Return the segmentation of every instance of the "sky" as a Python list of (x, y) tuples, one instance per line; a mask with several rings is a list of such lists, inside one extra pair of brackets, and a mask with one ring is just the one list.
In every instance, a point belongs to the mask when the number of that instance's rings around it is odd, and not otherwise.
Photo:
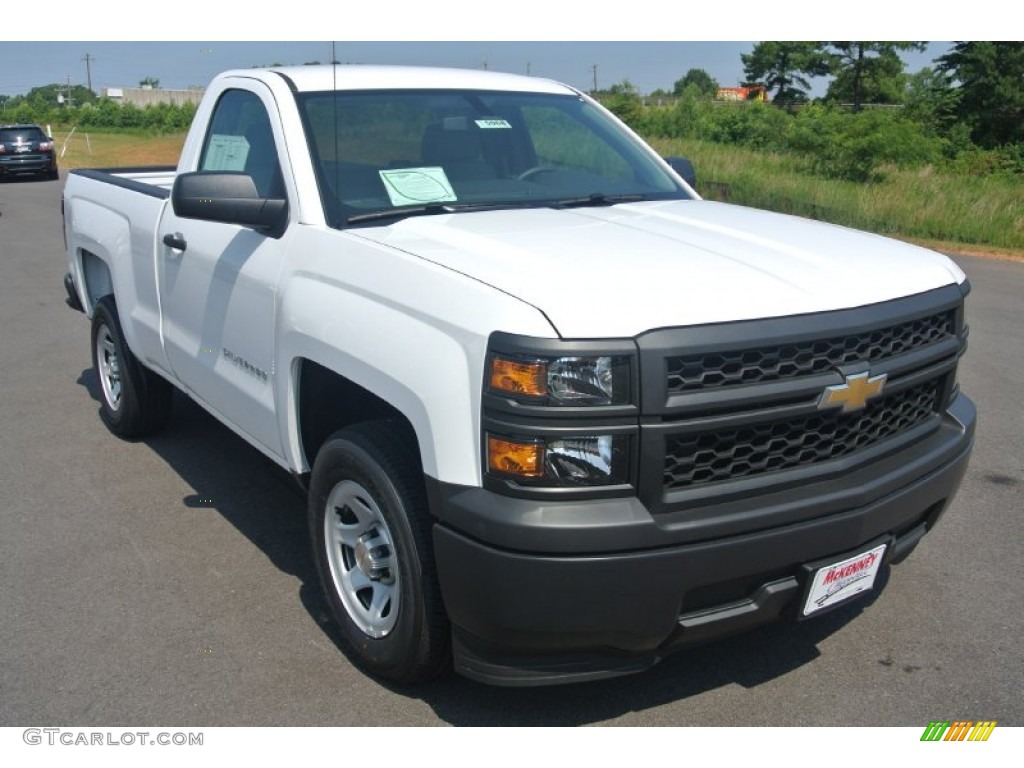
[[(600, 6), (595, 0), (516, 0), (511, 3), (489, 3), (485, 0), (445, 0), (441, 3), (406, 0), (359, 4), (310, 0), (255, 3), (176, 0), (142, 4), (135, 0), (50, 0), (43, 26), (49, 40), (31, 42), (11, 36), (26, 25), (0, 27), (0, 94), (11, 96), (54, 82), (87, 84), (87, 54), (93, 89), (136, 86), (143, 77), (156, 77), (164, 89), (204, 85), (224, 69), (330, 60), (330, 42), (319, 38), (333, 37), (339, 62), (412, 64), (480, 68), (550, 77), (588, 91), (594, 84), (594, 64), (599, 88), (629, 79), (643, 94), (659, 88), (668, 89), (691, 68), (703, 68), (724, 85), (738, 85), (743, 76), (740, 54), (751, 50), (754, 40), (833, 39), (843, 37), (878, 37), (882, 39), (998, 39), (1001, 34), (1022, 32), (993, 0), (973, 0), (968, 14), (963, 4), (946, 0), (930, 0), (927, 13), (886, 0), (858, 0), (855, 6), (824, 5), (818, 0), (775, 0), (769, 10), (760, 0), (731, 0), (727, 3), (673, 3), (662, 0), (607, 1)], [(908, 71), (917, 71), (948, 50), (950, 43), (932, 43), (925, 53), (907, 55)], [(823, 95), (828, 81), (817, 79), (811, 95)]]
[[(754, 42), (668, 41), (633, 41), (511, 42), (507, 41), (389, 42), (338, 41), (333, 44), (337, 60), (344, 63), (407, 64), (489, 69), (552, 78), (587, 91), (592, 88), (595, 74), (600, 88), (628, 79), (644, 94), (659, 88), (671, 91), (674, 82), (692, 68), (703, 68), (722, 85), (738, 85), (743, 77), (741, 54), (751, 52)], [(50, 83), (86, 84), (90, 72), (94, 92), (107, 87), (136, 87), (143, 77), (158, 77), (162, 89), (206, 85), (219, 71), (275, 64), (299, 64), (330, 61), (329, 41), (252, 42), (232, 41), (162, 42), (104, 41), (0, 42), (0, 94), (13, 96)], [(908, 71), (915, 72), (949, 49), (948, 43), (933, 43), (925, 53), (908, 56)], [(812, 95), (823, 95), (827, 82), (822, 78)], [(90, 56), (88, 72), (85, 57)]]

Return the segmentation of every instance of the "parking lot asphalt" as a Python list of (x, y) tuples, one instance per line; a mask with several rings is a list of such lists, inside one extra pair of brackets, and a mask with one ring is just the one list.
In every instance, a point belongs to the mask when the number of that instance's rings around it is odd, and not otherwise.
[(957, 257), (974, 286), (967, 304), (971, 346), (961, 368), (961, 386), (977, 403), (980, 415), (975, 455), (959, 495), (938, 526), (870, 599), (816, 620), (771, 627), (675, 655), (645, 675), (553, 689), (494, 689), (455, 677), (408, 690), (386, 686), (358, 672), (337, 648), (311, 564), (302, 499), (288, 477), (184, 396), (177, 397), (172, 423), (160, 436), (134, 443), (112, 437), (98, 418), (97, 386), (90, 366), (87, 319), (65, 305), (59, 182), (26, 180), (0, 184), (0, 692), (0, 725), (94, 724), (259, 725), (898, 725), (923, 727), (935, 719), (995, 719), (1002, 725), (1024, 725), (1024, 619), (1024, 409), (1018, 396), (1024, 377), (1024, 263)]

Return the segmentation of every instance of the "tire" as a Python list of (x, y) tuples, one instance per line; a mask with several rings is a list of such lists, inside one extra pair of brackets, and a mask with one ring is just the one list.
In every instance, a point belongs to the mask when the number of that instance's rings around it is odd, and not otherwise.
[(47, 179), (55, 181), (59, 179), (59, 170), (55, 167), (46, 173)]
[(92, 322), (91, 344), (93, 367), (100, 385), (101, 419), (114, 434), (127, 439), (139, 438), (158, 432), (167, 422), (172, 407), (173, 387), (169, 382), (140, 365), (126, 344), (113, 297), (107, 296), (100, 299), (95, 307)]
[(328, 606), (350, 657), (366, 672), (406, 685), (433, 679), (446, 670), (450, 662), (450, 628), (443, 607), (433, 559), (431, 524), (414, 436), (409, 429), (389, 420), (361, 423), (332, 434), (319, 451), (312, 472), (309, 497), (309, 519), (315, 563)]

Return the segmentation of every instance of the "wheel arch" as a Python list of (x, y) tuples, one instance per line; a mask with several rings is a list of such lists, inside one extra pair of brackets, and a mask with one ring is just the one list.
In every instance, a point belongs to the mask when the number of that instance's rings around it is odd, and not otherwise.
[[(288, 320), (278, 339), (278, 356), (275, 398), (280, 415), (281, 440), (289, 466), (301, 477), (312, 470), (321, 438), (331, 430), (378, 415), (400, 419), (412, 428), (424, 473), (432, 478), (472, 485), (479, 482), (479, 397), (486, 338), (459, 340), (451, 332), (354, 294), (322, 290), (304, 294), (305, 301), (297, 301), (298, 292), (288, 294), (280, 305), (279, 313)], [(310, 413), (326, 414), (327, 424), (314, 430), (307, 429), (317, 420)], [(347, 408), (323, 405), (323, 399), (348, 399)], [(306, 378), (313, 372), (313, 386)]]
[(422, 465), (424, 455), (423, 440), (412, 421), (402, 409), (349, 378), (311, 358), (299, 357), (293, 360), (291, 374), (292, 406), (289, 420), (296, 431), (302, 475), (308, 474), (321, 447), (338, 430), (367, 421), (385, 420), (392, 421), (414, 441), (416, 450)]
[(94, 253), (84, 248), (78, 248), (78, 255), (83, 283), (84, 307), (87, 315), (91, 316), (98, 301), (105, 296), (114, 294), (114, 287), (110, 268), (106, 261)]

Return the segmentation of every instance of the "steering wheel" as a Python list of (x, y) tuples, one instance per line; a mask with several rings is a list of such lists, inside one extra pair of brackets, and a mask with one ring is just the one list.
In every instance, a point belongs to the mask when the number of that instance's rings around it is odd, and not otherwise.
[(526, 181), (537, 175), (544, 173), (548, 173), (556, 171), (558, 169), (548, 166), (538, 165), (529, 168), (518, 175), (516, 180)]

